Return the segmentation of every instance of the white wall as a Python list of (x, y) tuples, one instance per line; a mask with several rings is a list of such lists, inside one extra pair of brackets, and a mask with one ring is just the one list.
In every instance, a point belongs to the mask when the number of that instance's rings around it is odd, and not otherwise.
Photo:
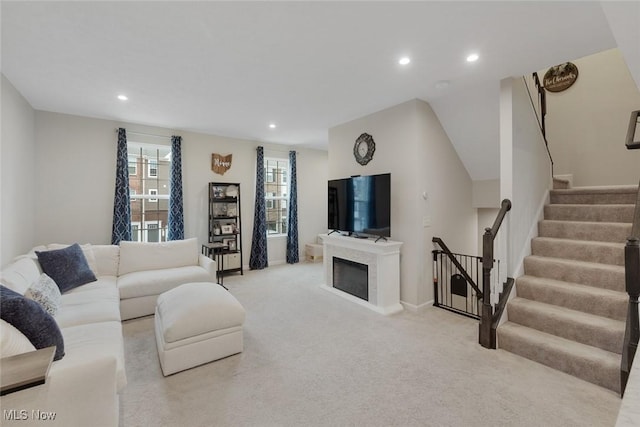
[[(547, 137), (554, 162), (554, 173), (558, 175), (572, 174), (574, 186), (637, 184), (640, 177), (640, 150), (627, 150), (624, 144), (631, 111), (640, 109), (640, 93), (619, 50), (612, 49), (600, 53), (572, 61), (578, 67), (579, 76), (576, 82), (567, 90), (557, 93), (547, 92), (547, 113), (546, 117)], [(543, 77), (545, 70), (538, 73)]]
[(509, 198), (512, 202), (512, 207), (503, 224), (501, 233), (507, 233), (507, 276), (515, 278), (522, 274), (522, 264), (524, 257), (530, 253), (530, 239), (537, 235), (537, 224), (548, 197), (548, 191), (551, 187), (551, 165), (539, 127), (524, 83), (520, 77), (501, 80), (501, 114), (500, 118), (501, 134), (501, 173), (501, 198)]
[[(430, 106), (422, 101), (413, 100), (329, 129), (329, 178), (341, 178), (353, 175), (368, 175), (384, 173), (391, 173), (391, 217), (391, 239), (403, 242), (401, 253), (401, 300), (410, 307), (418, 307), (433, 299), (431, 252), (433, 248), (431, 241), (433, 236), (442, 237), (453, 251), (474, 254), (477, 242), (475, 210), (471, 209), (471, 180)], [(354, 160), (353, 146), (358, 136), (365, 132), (372, 135), (376, 144), (376, 150), (372, 161), (363, 167)], [(424, 217), (430, 223), (430, 227), (423, 227)], [(427, 194), (427, 201), (423, 197), (423, 193)]]
[(7, 79), (1, 74), (0, 90), (1, 94), (1, 113), (2, 121), (0, 147), (0, 160), (1, 164), (0, 185), (1, 190), (0, 205), (0, 264), (4, 265), (11, 261), (13, 257), (30, 249), (35, 238), (36, 196), (34, 192), (37, 184), (36, 177), (36, 156), (34, 126), (35, 122), (35, 113), (29, 104)]
[[(208, 237), (208, 183), (213, 181), (241, 183), (241, 198), (244, 265), (248, 265), (251, 243), (255, 191), (256, 147), (261, 144), (257, 142), (140, 125), (39, 111), (36, 116), (37, 164), (38, 171), (36, 232), (35, 243), (74, 242), (110, 243), (115, 175), (116, 127), (125, 127), (129, 133), (129, 140), (145, 139), (131, 133), (136, 132), (168, 136), (173, 134), (182, 136), (182, 155), (185, 227), (185, 237), (198, 237), (200, 242), (206, 242)], [(326, 174), (327, 152), (297, 148), (298, 175), (299, 235), (301, 260), (304, 256), (304, 243), (314, 241), (316, 235), (326, 230), (326, 218), (320, 217), (315, 212), (326, 212)], [(233, 155), (232, 167), (222, 176), (211, 171), (211, 156), (213, 152)], [(273, 264), (285, 261), (284, 238), (270, 238), (268, 242), (269, 262)], [(289, 146), (262, 144), (266, 151), (287, 159)], [(143, 141), (169, 145), (171, 140), (154, 138)]]

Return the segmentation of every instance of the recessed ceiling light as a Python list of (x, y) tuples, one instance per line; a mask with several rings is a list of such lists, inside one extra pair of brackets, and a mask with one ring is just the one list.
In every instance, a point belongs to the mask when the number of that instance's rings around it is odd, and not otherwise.
[(398, 63), (401, 65), (406, 65), (410, 63), (411, 61), (412, 60), (408, 57), (403, 57), (399, 59)]
[(442, 80), (435, 83), (435, 87), (438, 89), (443, 89), (447, 88), (450, 84), (450, 81), (446, 80)]
[(466, 57), (467, 62), (474, 62), (478, 60), (479, 59), (479, 55), (475, 53), (473, 53)]
[(121, 94), (117, 96), (118, 99), (122, 101), (124, 101), (128, 100), (128, 97), (126, 95), (122, 94)]
[(270, 123), (269, 126), (269, 128), (274, 129), (278, 126), (274, 123)]

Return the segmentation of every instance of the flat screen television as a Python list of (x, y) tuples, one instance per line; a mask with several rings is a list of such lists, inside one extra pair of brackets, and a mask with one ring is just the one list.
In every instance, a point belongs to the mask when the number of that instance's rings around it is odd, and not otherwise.
[(332, 180), (328, 181), (328, 229), (363, 236), (375, 236), (390, 237), (390, 194), (391, 190), (390, 173), (377, 175), (363, 176)]

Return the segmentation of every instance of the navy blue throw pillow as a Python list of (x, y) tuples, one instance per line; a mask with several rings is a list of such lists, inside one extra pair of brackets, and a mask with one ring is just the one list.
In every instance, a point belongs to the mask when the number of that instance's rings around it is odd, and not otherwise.
[(36, 349), (44, 348), (56, 345), (56, 351), (54, 360), (59, 360), (65, 355), (63, 338), (60, 330), (54, 319), (37, 303), (0, 284), (0, 318), (13, 326), (26, 336)]
[(63, 249), (44, 251), (36, 251), (37, 257), (43, 272), (53, 279), (63, 293), (84, 284), (95, 281), (96, 277), (90, 268), (79, 244), (76, 243)]

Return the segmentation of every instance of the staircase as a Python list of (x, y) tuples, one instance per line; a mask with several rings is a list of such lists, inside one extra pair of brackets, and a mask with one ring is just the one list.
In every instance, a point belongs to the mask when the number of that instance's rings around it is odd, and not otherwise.
[(551, 190), (550, 203), (544, 210), (544, 220), (539, 223), (538, 236), (531, 241), (532, 255), (524, 259), (524, 275), (516, 280), (516, 296), (507, 305), (508, 321), (498, 328), (498, 347), (596, 384), (616, 392), (620, 392), (620, 370), (628, 297), (625, 291), (624, 246), (631, 229), (637, 186), (568, 188)]

